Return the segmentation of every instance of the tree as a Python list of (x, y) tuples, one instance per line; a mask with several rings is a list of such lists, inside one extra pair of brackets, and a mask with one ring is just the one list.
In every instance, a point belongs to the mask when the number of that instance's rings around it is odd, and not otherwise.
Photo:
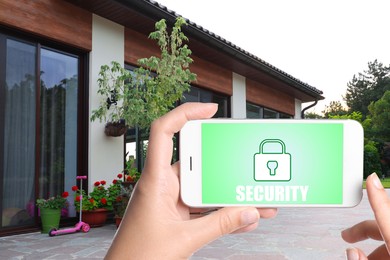
[(305, 112), (304, 118), (309, 119), (320, 119), (324, 118), (320, 115), (314, 112), (307, 112), (306, 114)]
[(368, 107), (370, 103), (377, 100), (381, 98), (384, 93), (388, 90), (390, 90), (390, 66), (385, 66), (381, 63), (376, 60), (373, 61), (368, 63), (368, 70), (358, 74), (358, 76), (354, 75), (352, 80), (347, 84), (347, 90), (346, 94), (344, 98), (349, 108), (349, 112), (354, 111), (360, 111), (365, 119), (368, 113)]
[(328, 118), (332, 116), (339, 116), (346, 115), (348, 112), (341, 103), (340, 101), (331, 101), (329, 105), (326, 105), (324, 110), (321, 112), (323, 113), (325, 118)]
[(182, 26), (187, 24), (183, 17), (178, 17), (170, 34), (168, 34), (166, 22), (164, 18), (155, 24), (156, 31), (150, 33), (149, 38), (156, 40), (161, 52), (160, 57), (143, 58), (138, 60), (140, 67), (130, 72), (125, 69), (118, 62), (112, 61), (111, 66), (105, 65), (101, 66), (98, 82), (99, 87), (98, 92), (102, 98), (99, 107), (92, 111), (91, 121), (96, 119), (116, 122), (124, 120), (127, 127), (139, 127), (143, 129), (148, 129), (152, 121), (166, 113), (173, 108), (176, 102), (182, 98), (184, 92), (190, 90), (190, 83), (196, 79), (196, 74), (190, 72), (189, 66), (193, 61), (191, 57), (191, 51), (185, 43), (188, 39), (181, 30)]
[(377, 101), (370, 104), (368, 108), (370, 114), (371, 124), (371, 128), (372, 134), (383, 141), (390, 141), (390, 91), (386, 91), (382, 97)]

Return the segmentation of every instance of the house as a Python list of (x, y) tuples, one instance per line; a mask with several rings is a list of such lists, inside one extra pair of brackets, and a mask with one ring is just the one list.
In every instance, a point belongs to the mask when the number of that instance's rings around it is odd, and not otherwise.
[[(1, 0), (0, 5), (0, 197), (0, 235), (15, 234), (39, 229), (39, 221), (34, 201), (39, 196), (55, 195), (76, 185), (76, 175), (88, 175), (90, 189), (95, 180), (110, 180), (123, 170), (127, 143), (135, 142), (133, 135), (122, 139), (104, 136), (104, 123), (89, 122), (91, 111), (98, 106), (100, 100), (96, 93), (98, 73), (101, 65), (116, 61), (128, 66), (136, 66), (137, 59), (157, 54), (159, 50), (155, 43), (146, 37), (154, 30), (154, 23), (163, 18), (171, 25), (178, 14), (151, 0), (71, 0), (63, 1), (51, 0), (21, 1)], [(192, 51), (194, 61), (190, 70), (198, 75), (186, 99), (192, 101), (212, 101), (220, 104), (217, 116), (239, 118), (301, 118), (302, 103), (313, 102), (323, 99), (321, 91), (288, 74), (189, 20), (188, 26), (182, 29), (189, 38), (189, 47)], [(69, 207), (69, 211), (64, 213), (63, 221), (71, 221), (75, 214), (73, 207)]]

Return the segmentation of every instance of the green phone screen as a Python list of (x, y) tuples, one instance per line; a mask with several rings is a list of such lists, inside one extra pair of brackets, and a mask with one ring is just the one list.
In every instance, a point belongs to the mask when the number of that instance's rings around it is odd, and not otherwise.
[(201, 129), (202, 133), (201, 149), (202, 155), (202, 204), (343, 204), (343, 124), (335, 123), (330, 124), (322, 123), (296, 123), (292, 124), (284, 123), (202, 123)]

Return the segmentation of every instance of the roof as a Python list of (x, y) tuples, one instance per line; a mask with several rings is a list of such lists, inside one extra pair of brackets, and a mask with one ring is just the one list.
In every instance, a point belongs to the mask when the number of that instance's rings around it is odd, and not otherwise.
[[(229, 69), (247, 78), (270, 85), (291, 95), (305, 102), (320, 100), (324, 99), (322, 91), (277, 68), (269, 63), (237, 46), (233, 43), (211, 32), (199, 25), (183, 17), (187, 21), (188, 26), (182, 29), (190, 40), (190, 48), (197, 57), (204, 59)], [(170, 26), (175, 22), (176, 18), (180, 15), (155, 1), (151, 0), (67, 0), (67, 1), (79, 6), (101, 16), (147, 35), (154, 30), (154, 23), (161, 19), (165, 19)]]

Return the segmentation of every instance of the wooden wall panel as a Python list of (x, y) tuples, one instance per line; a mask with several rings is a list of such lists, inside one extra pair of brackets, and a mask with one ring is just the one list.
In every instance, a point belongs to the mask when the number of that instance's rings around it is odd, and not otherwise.
[(228, 70), (209, 62), (193, 56), (194, 62), (190, 66), (191, 71), (197, 75), (197, 80), (195, 84), (201, 87), (205, 88), (231, 96), (233, 91), (232, 88), (232, 71)]
[[(194, 85), (228, 95), (232, 95), (232, 73), (228, 70), (194, 56), (192, 56), (194, 62), (190, 66), (190, 70), (197, 75), (197, 81), (193, 83)], [(137, 60), (140, 58), (149, 57), (153, 55), (158, 57), (160, 50), (155, 41), (147, 38), (147, 36), (127, 28), (125, 30), (125, 62), (130, 64), (137, 65)]]
[(295, 101), (294, 97), (265, 85), (251, 80), (246, 78), (246, 96), (248, 101), (255, 104), (263, 106), (269, 108), (291, 115), (295, 115)]
[(0, 24), (15, 28), (20, 30), (54, 40), (83, 49), (88, 50), (92, 50), (92, 13), (61, 0), (17, 0), (0, 0)]
[(160, 52), (159, 47), (155, 41), (150, 39), (145, 35), (137, 32), (128, 28), (125, 28), (125, 62), (130, 64), (137, 65), (137, 59), (153, 56), (158, 56)]

